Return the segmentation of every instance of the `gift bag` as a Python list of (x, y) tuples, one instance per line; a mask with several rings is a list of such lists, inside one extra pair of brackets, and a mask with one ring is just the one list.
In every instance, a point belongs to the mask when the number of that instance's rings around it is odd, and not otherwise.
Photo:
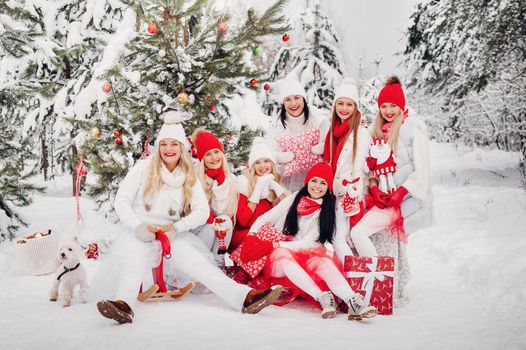
[(307, 171), (315, 164), (323, 161), (323, 157), (313, 154), (311, 151), (312, 146), (318, 144), (319, 136), (320, 132), (315, 127), (294, 135), (286, 134), (276, 139), (281, 151), (285, 152), (291, 150), (294, 154), (294, 158), (291, 162), (283, 164), (283, 176), (290, 176), (296, 174), (303, 173)]
[(59, 250), (59, 244), (58, 235), (50, 230), (47, 233), (37, 232), (27, 236), (17, 241), (18, 258), (22, 271), (22, 272), (37, 275), (42, 275), (51, 273), (56, 271), (60, 263), (58, 256)]
[(369, 304), (377, 308), (379, 314), (386, 315), (391, 315), (393, 311), (394, 262), (394, 258), (389, 256), (368, 257), (364, 256), (345, 256), (344, 268), (347, 279), (352, 289), (363, 296), (365, 303)]
[[(252, 279), (259, 274), (262, 270), (267, 262), (268, 256), (265, 256), (259, 259), (245, 263), (242, 262), (240, 257), (243, 246), (242, 242), (232, 253), (229, 258), (235, 262), (249, 274)], [(276, 242), (289, 240), (291, 236), (284, 235), (273, 226), (269, 223), (265, 223), (259, 230), (256, 234), (257, 237), (264, 241)]]

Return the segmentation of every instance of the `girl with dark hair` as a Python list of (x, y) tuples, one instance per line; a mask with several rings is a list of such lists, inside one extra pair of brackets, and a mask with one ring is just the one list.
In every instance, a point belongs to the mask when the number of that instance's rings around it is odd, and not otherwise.
[[(318, 301), (322, 308), (321, 318), (330, 318), (336, 315), (336, 306), (332, 292), (346, 302), (349, 307), (348, 320), (374, 317), (378, 313), (375, 308), (365, 304), (362, 297), (351, 289), (339, 266), (346, 255), (353, 255), (345, 240), (346, 230), (337, 229), (342, 220), (345, 220), (342, 211), (335, 209), (335, 198), (332, 193), (333, 177), (331, 167), (324, 163), (318, 163), (309, 170), (304, 181), (304, 188), (281, 201), (278, 205), (258, 218), (251, 228), (241, 252), (241, 259), (245, 263), (270, 255), (264, 271), (265, 277), (277, 279), (286, 278), (296, 287)], [(256, 234), (264, 224), (270, 224), (287, 236), (291, 236), (290, 241), (270, 242), (259, 239)], [(326, 285), (330, 291), (322, 291), (321, 286)]]

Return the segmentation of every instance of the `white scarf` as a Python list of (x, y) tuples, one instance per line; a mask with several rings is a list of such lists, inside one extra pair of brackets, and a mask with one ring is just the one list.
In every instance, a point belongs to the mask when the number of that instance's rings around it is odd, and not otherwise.
[(180, 166), (176, 166), (176, 167), (171, 173), (163, 163), (162, 165), (160, 173), (161, 179), (164, 184), (162, 188), (163, 192), (169, 197), (171, 201), (170, 210), (174, 210), (176, 213), (174, 219), (177, 220), (180, 218), (180, 214), (183, 210), (183, 203), (184, 199), (182, 193), (182, 188), (186, 177), (182, 170)]

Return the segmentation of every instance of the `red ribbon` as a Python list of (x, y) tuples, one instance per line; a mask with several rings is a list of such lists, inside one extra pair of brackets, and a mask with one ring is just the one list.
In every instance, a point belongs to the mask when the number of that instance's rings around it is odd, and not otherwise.
[(81, 177), (87, 175), (87, 170), (83, 163), (84, 156), (80, 154), (80, 159), (78, 164), (75, 167), (75, 191), (76, 203), (77, 225), (81, 220), (83, 224), (84, 223), (80, 210), (80, 189)]
[(144, 150), (141, 154), (141, 159), (144, 159), (150, 156), (151, 152), (149, 150), (149, 138), (147, 135), (146, 138)]

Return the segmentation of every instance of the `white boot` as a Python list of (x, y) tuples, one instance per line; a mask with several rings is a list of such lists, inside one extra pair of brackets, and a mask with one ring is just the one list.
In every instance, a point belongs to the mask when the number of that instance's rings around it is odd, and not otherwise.
[(318, 296), (317, 300), (320, 304), (322, 306), (321, 317), (325, 319), (334, 317), (336, 314), (336, 304), (333, 295), (330, 291), (326, 291), (328, 292), (323, 292)]
[(347, 303), (349, 307), (348, 312), (348, 320), (360, 320), (363, 318), (371, 318), (377, 315), (378, 313), (377, 309), (373, 306), (366, 305), (361, 295), (356, 293), (353, 297), (351, 297)]

